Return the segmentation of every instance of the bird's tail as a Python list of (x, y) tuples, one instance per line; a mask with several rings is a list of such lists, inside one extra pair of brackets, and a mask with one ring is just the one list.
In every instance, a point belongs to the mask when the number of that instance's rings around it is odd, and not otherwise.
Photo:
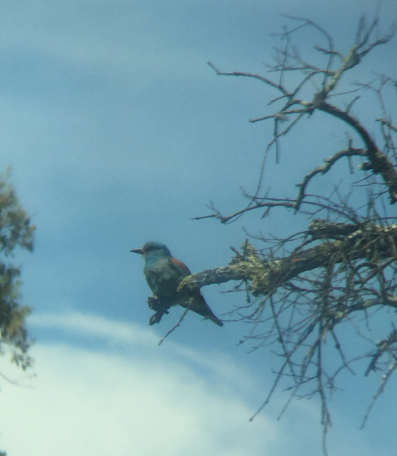
[(187, 302), (181, 302), (179, 303), (182, 307), (187, 308), (192, 311), (202, 316), (206, 319), (210, 320), (219, 326), (223, 326), (223, 322), (217, 318), (207, 304), (203, 296), (199, 293), (194, 296)]
[(220, 320), (212, 313), (212, 315), (207, 317), (209, 319), (219, 326), (221, 327), (223, 326), (223, 322)]

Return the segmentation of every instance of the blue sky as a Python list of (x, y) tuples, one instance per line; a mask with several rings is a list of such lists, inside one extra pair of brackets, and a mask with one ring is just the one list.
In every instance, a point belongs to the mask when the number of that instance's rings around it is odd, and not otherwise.
[[(214, 221), (191, 221), (191, 217), (207, 214), (206, 204), (211, 200), (226, 214), (244, 205), (239, 188), (255, 189), (261, 160), (273, 126), (247, 123), (250, 118), (261, 116), (274, 93), (256, 81), (219, 77), (205, 64), (209, 61), (226, 71), (264, 72), (263, 61), (270, 62), (277, 39), (271, 36), (287, 22), (282, 13), (314, 19), (334, 35), (337, 47), (345, 53), (353, 42), (360, 12), (373, 13), (376, 2), (350, 0), (256, 1), (252, 0), (198, 1), (59, 0), (28, 2), (4, 0), (0, 17), (0, 140), (3, 169), (12, 166), (11, 181), (37, 229), (34, 254), (20, 252), (14, 262), (23, 265), (23, 302), (35, 310), (27, 325), (36, 342), (32, 350), (37, 376), (23, 389), (1, 382), (0, 446), (11, 456), (95, 455), (203, 455), (318, 455), (321, 449), (320, 415), (317, 400), (297, 402), (280, 422), (276, 418), (288, 396), (281, 391), (253, 423), (247, 423), (270, 389), (277, 360), (266, 350), (246, 354), (250, 347), (236, 346), (247, 326), (228, 322), (222, 329), (194, 314), (188, 314), (183, 323), (159, 348), (157, 343), (178, 320), (182, 311), (176, 308), (157, 327), (149, 327), (146, 300), (150, 293), (142, 273), (143, 261), (129, 252), (150, 240), (161, 241), (194, 272), (226, 265), (232, 256), (230, 246), (239, 247), (247, 235), (242, 231), (287, 234), (291, 226), (289, 215), (281, 213), (261, 221), (256, 213), (226, 227)], [(358, 430), (379, 378), (361, 378), (360, 372), (331, 403), (335, 426), (330, 430), (329, 445), (334, 454), (395, 455), (396, 401), (391, 383), (375, 407), (365, 431)], [(319, 114), (284, 141), (280, 166), (270, 159), (265, 184), (285, 196), (294, 196), (299, 177), (346, 144), (345, 129), (327, 122)], [(397, 61), (391, 57), (396, 41), (370, 55), (363, 78), (375, 69), (396, 77)], [(218, 317), (240, 302), (241, 296), (219, 293), (227, 288), (208, 287), (202, 292)], [(395, 0), (383, 1), (383, 23), (386, 27), (397, 10)], [(375, 135), (374, 114), (356, 110)], [(318, 43), (316, 34), (300, 35), (301, 48)], [(14, 379), (20, 376), (3, 357), (1, 371)], [(312, 185), (333, 186), (331, 180)]]

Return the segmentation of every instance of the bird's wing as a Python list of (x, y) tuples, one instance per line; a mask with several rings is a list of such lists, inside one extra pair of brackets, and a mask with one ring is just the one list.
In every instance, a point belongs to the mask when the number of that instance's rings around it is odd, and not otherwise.
[(193, 296), (189, 302), (178, 302), (182, 307), (187, 308), (192, 311), (202, 316), (206, 319), (208, 319), (212, 321), (219, 326), (223, 326), (222, 321), (217, 318), (207, 304), (204, 298), (201, 293), (198, 293)]
[[(186, 308), (197, 313), (205, 318), (209, 319), (219, 326), (223, 326), (223, 324), (213, 313), (200, 292), (199, 291), (192, 296), (191, 300), (188, 305), (186, 302), (178, 302), (181, 306)], [(169, 258), (170, 266), (175, 268), (176, 267), (186, 275), (184, 276), (191, 275), (189, 268), (182, 262), (174, 258)]]
[(184, 272), (185, 275), (191, 275), (191, 273), (188, 267), (181, 261), (171, 257), (169, 261), (175, 266)]

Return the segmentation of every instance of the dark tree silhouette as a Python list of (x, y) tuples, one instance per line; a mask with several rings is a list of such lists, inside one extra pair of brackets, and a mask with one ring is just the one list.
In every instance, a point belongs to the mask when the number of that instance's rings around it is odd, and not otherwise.
[[(326, 454), (326, 437), (331, 421), (328, 399), (346, 371), (353, 373), (357, 365), (367, 377), (373, 372), (380, 376), (380, 384), (362, 422), (363, 427), (374, 403), (397, 368), (397, 329), (395, 325), (397, 305), (397, 227), (396, 220), (397, 184), (396, 127), (393, 123), (390, 110), (396, 105), (397, 80), (379, 74), (379, 67), (371, 82), (344, 83), (358, 66), (364, 66), (367, 55), (390, 41), (397, 31), (395, 23), (386, 34), (379, 34), (379, 10), (369, 24), (364, 16), (360, 19), (354, 43), (345, 56), (338, 51), (330, 34), (317, 24), (307, 19), (290, 17), (293, 27), (280, 33), (283, 49), (276, 49), (275, 63), (268, 68), (277, 78), (243, 72), (225, 72), (208, 63), (218, 76), (233, 76), (258, 80), (275, 91), (277, 95), (269, 101), (269, 112), (249, 122), (273, 122), (273, 135), (267, 146), (256, 191), (252, 193), (243, 191), (247, 204), (237, 212), (225, 216), (211, 203), (211, 214), (194, 219), (215, 219), (227, 225), (250, 211), (260, 211), (260, 217), (271, 217), (275, 209), (288, 211), (287, 217), (305, 216), (306, 229), (294, 233), (294, 220), (290, 222), (291, 234), (284, 238), (255, 236), (245, 242), (240, 252), (234, 248), (235, 255), (228, 266), (195, 274), (185, 279), (180, 286), (180, 293), (188, 295), (192, 288), (238, 280), (235, 291), (245, 290), (248, 301), (229, 313), (229, 319), (250, 323), (250, 330), (242, 342), (252, 342), (255, 348), (273, 346), (281, 360), (272, 388), (258, 412), (268, 403), (281, 380), (289, 382), (290, 395), (286, 408), (293, 398), (319, 396), (321, 403), (323, 434), (323, 449)], [(319, 111), (338, 120), (348, 131), (345, 148), (316, 164), (323, 144), (317, 144), (316, 157), (309, 157), (314, 168), (304, 176), (297, 176), (295, 196), (285, 197), (289, 183), (283, 182), (275, 196), (263, 190), (268, 155), (274, 150), (276, 162), (283, 166), (280, 154), (282, 138)], [(307, 61), (291, 41), (297, 33), (312, 27), (327, 40), (327, 47), (314, 46), (321, 63)], [(377, 97), (376, 109), (382, 113), (375, 121), (381, 134), (378, 142), (360, 117), (361, 108), (354, 112), (357, 101), (367, 103), (367, 111), (376, 112), (370, 94)], [(334, 179), (332, 194), (310, 193), (309, 189), (314, 179)], [(382, 335), (379, 339), (365, 329), (373, 321), (375, 313), (383, 318), (381, 327)], [(368, 338), (355, 353), (348, 342), (354, 336)], [(342, 164), (347, 170), (344, 183), (340, 183), (340, 171)], [(338, 173), (333, 172), (338, 165)]]

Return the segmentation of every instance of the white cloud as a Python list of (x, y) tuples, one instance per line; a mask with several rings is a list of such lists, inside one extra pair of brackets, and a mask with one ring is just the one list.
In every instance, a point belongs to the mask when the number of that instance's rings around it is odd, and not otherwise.
[[(180, 345), (169, 339), (159, 349), (158, 338), (153, 330), (85, 314), (73, 313), (64, 315), (44, 314), (30, 318), (30, 325), (38, 332), (48, 330), (57, 332), (57, 340), (72, 341), (39, 343), (32, 349), (37, 375), (30, 388), (18, 388), (2, 380), (0, 399), (0, 447), (8, 452), (9, 456), (83, 456), (116, 454), (120, 456), (183, 455), (258, 456), (263, 454), (305, 456), (318, 455), (321, 447), (321, 427), (319, 423), (317, 403), (304, 401), (292, 404), (290, 410), (281, 423), (275, 419), (282, 406), (278, 398), (250, 424), (248, 420), (268, 386), (224, 353), (197, 351)], [(374, 451), (364, 435), (339, 415), (344, 425), (330, 435), (331, 445), (336, 454), (369, 455)], [(8, 360), (3, 357), (0, 372), (11, 377)]]
[[(212, 454), (221, 455), (262, 454), (280, 441), (274, 424), (263, 415), (253, 423), (248, 423), (248, 419), (253, 412), (241, 393), (240, 385), (235, 385), (234, 377), (238, 379), (238, 371), (219, 359), (217, 363), (212, 359), (170, 344), (168, 351), (157, 348), (157, 339), (150, 331), (98, 318), (75, 314), (58, 317), (50, 315), (31, 323), (70, 331), (70, 335), (82, 333), (94, 339), (108, 339), (109, 348), (124, 345), (124, 355), (110, 349), (94, 350), (63, 344), (38, 344), (33, 351), (38, 375), (32, 388), (18, 388), (3, 382), (0, 400), (2, 413), (0, 418), (1, 446), (12, 456), (26, 455), (35, 456), (71, 455), (80, 456), (97, 455), (195, 455)], [(235, 375), (226, 381), (224, 374), (231, 372)], [(203, 375), (203, 369), (212, 371), (212, 376)], [(190, 357), (196, 365), (195, 370), (189, 363)]]

